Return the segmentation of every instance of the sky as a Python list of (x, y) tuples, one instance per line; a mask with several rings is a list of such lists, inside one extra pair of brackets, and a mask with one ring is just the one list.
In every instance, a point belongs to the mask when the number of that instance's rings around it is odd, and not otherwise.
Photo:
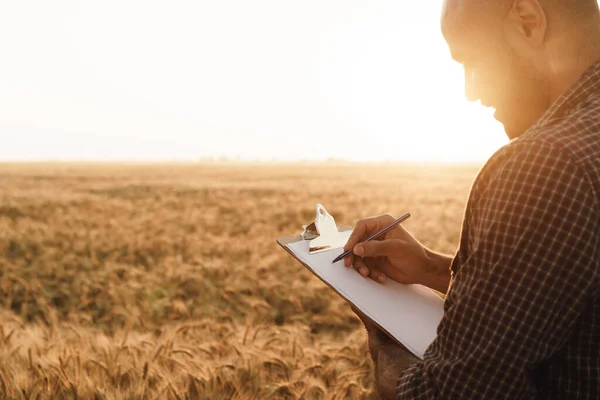
[(408, 2), (403, 0), (189, 0), (154, 1), (121, 0), (85, 1), (65, 0), (41, 1), (19, 0), (0, 3), (0, 160), (185, 161), (225, 157), (244, 160), (317, 160), (453, 162), (483, 161), (508, 141), (501, 124), (493, 119), (493, 110), (465, 100), (462, 67), (451, 59), (439, 27), (441, 0)]

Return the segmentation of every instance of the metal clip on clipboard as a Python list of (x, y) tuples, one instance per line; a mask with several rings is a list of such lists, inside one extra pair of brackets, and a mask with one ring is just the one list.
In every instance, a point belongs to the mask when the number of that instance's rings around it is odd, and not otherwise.
[(309, 247), (309, 253), (314, 254), (325, 251), (344, 247), (348, 240), (350, 233), (348, 230), (341, 226), (338, 228), (334, 219), (321, 204), (316, 204), (316, 214), (314, 222), (309, 225), (303, 225), (304, 231), (300, 236), (305, 240), (310, 240)]

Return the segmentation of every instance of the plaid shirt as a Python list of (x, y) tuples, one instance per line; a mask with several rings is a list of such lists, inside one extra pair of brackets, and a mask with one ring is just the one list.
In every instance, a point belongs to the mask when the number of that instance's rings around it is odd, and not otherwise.
[(561, 96), (534, 126), (498, 151), (485, 165), (474, 182), (466, 208), (459, 247), (451, 265), (452, 279), (445, 304), (445, 314), (438, 328), (437, 337), (424, 354), (424, 360), (409, 367), (397, 381), (397, 399), (600, 399), (600, 200), (600, 62), (589, 68), (571, 89)]

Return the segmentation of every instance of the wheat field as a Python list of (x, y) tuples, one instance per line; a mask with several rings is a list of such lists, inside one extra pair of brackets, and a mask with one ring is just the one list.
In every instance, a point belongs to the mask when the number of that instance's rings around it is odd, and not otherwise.
[(428, 247), (451, 254), (457, 246), (466, 199), (478, 166), (437, 166), (398, 164), (355, 164), (329, 163), (267, 164), (203, 163), (184, 165), (49, 164), (0, 164), (0, 398), (44, 399), (374, 399), (373, 373), (365, 342), (365, 332), (347, 304), (276, 244), (275, 238), (295, 234), (314, 218), (315, 203), (322, 203), (339, 223), (353, 225), (357, 219), (385, 213), (414, 215), (404, 226)]

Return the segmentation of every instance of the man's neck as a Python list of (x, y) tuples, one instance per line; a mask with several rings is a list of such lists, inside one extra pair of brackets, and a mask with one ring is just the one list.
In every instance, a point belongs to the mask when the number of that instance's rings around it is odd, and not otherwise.
[(600, 25), (594, 24), (585, 29), (576, 32), (572, 32), (554, 40), (552, 44), (553, 51), (550, 52), (551, 56), (549, 63), (551, 80), (551, 84), (549, 93), (548, 104), (552, 104), (574, 84), (588, 68), (600, 59)]

